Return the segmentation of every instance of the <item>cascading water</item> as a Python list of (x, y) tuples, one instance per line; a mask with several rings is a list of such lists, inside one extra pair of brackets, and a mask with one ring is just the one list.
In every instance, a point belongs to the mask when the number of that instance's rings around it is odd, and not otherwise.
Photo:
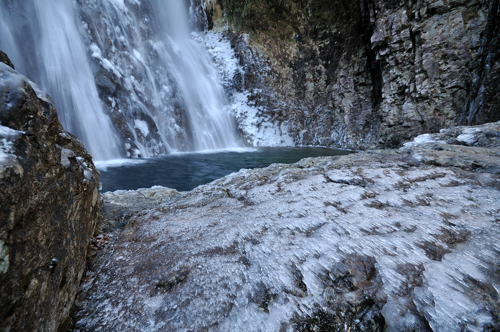
[(202, 46), (190, 38), (187, 12), (181, 0), (164, 1), (156, 0), (157, 5), (162, 16), (167, 19), (162, 22), (167, 22), (169, 26), (163, 28), (171, 36), (165, 36), (174, 47), (174, 53), (166, 53), (165, 61), (171, 64), (171, 69), (185, 101), (193, 137), (193, 146), (195, 150), (216, 149), (231, 147), (237, 147), (236, 130), (234, 123), (228, 113), (224, 111), (224, 90), (218, 79), (212, 60)]
[(127, 157), (145, 157), (164, 154), (174, 151), (194, 151), (239, 147), (235, 120), (229, 113), (225, 92), (212, 59), (203, 45), (191, 38), (187, 9), (182, 0), (151, 0), (147, 1), (123, 0), (83, 0), (77, 1), (55, 0), (30, 0), (24, 1), (0, 0), (0, 48), (8, 54), (21, 72), (42, 86), (52, 96), (62, 122), (66, 129), (80, 137), (96, 160), (117, 158), (124, 149)]
[(103, 111), (90, 67), (87, 60), (85, 48), (78, 29), (75, 23), (75, 15), (71, 1), (61, 0), (52, 0), (48, 1), (38, 0), (16, 1), (2, 0), (0, 8), (0, 48), (8, 54), (17, 67), (19, 71), (38, 83), (50, 94), (59, 112), (59, 117), (65, 128), (79, 137), (96, 160), (103, 160), (121, 157), (121, 149), (109, 119)]
[[(82, 0), (79, 7), (80, 15), (86, 26), (88, 42), (92, 50), (92, 60), (98, 86), (105, 96), (103, 100), (111, 108), (111, 117), (124, 125), (120, 128), (128, 156), (147, 156), (163, 154), (174, 151), (193, 151), (229, 148), (238, 146), (236, 123), (229, 113), (224, 90), (213, 62), (205, 48), (191, 38), (187, 12), (182, 0), (161, 1), (157, 0), (141, 1), (128, 1), (110, 0), (106, 1)], [(95, 20), (95, 13), (99, 13), (101, 19)]]

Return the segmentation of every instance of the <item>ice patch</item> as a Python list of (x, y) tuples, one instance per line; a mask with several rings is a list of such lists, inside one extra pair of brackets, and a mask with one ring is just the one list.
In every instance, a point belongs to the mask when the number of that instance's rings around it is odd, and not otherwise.
[(90, 48), (92, 52), (92, 57), (99, 59), (102, 59), (102, 53), (99, 47), (94, 43), (93, 42), (90, 46)]
[(18, 131), (5, 126), (0, 125), (0, 136), (5, 136), (3, 137), (10, 136), (14, 136), (19, 134), (23, 132), (19, 131)]
[(468, 145), (473, 145), (476, 141), (475, 133), (479, 132), (480, 130), (476, 128), (467, 128), (463, 130), (463, 132), (458, 137), (457, 135), (457, 140), (464, 143)]
[(117, 77), (121, 78), (122, 76), (118, 69), (107, 59), (102, 59), (102, 63), (103, 67), (109, 71), (113, 72)]
[(14, 130), (8, 127), (0, 125), (0, 162), (3, 162), (11, 155), (13, 147), (13, 143), (12, 141), (8, 139), (18, 135), (23, 132)]
[(135, 58), (143, 64), (145, 64), (145, 62), (141, 54), (138, 50), (134, 49), (133, 50), (133, 54)]
[(97, 169), (102, 171), (106, 171), (108, 168), (119, 167), (144, 163), (148, 161), (147, 160), (141, 159), (112, 159), (114, 160), (102, 161), (94, 161), (94, 164)]
[(146, 122), (142, 120), (135, 119), (134, 122), (134, 128), (139, 129), (144, 137), (148, 136), (149, 135), (149, 131), (148, 126)]
[(415, 137), (413, 141), (409, 142), (403, 144), (404, 147), (411, 147), (416, 146), (421, 144), (430, 143), (442, 143), (441, 141), (436, 139), (435, 135), (431, 134), (423, 134), (416, 137)]
[(243, 71), (236, 56), (235, 58), (234, 52), (229, 41), (223, 37), (222, 33), (214, 32), (207, 32), (203, 33), (192, 33), (193, 39), (205, 45), (210, 55), (214, 60), (217, 65), (218, 71), (222, 82), (225, 86), (231, 84), (235, 74)]
[(216, 149), (208, 150), (204, 150), (193, 152), (183, 152), (175, 151), (169, 154), (173, 155), (177, 155), (196, 154), (214, 154), (228, 152), (245, 153), (258, 151), (258, 148), (248, 147), (234, 147), (236, 148)]
[(3, 148), (3, 146), (5, 139), (1, 140), (0, 141), (0, 163), (4, 162), (8, 158), (9, 154), (5, 153), (5, 152)]
[(231, 111), (235, 114), (238, 124), (240, 130), (250, 139), (249, 143), (255, 146), (266, 146), (270, 147), (287, 146), (294, 146), (293, 138), (289, 135), (287, 125), (285, 124), (278, 126), (261, 115), (265, 111), (260, 108), (248, 105), (248, 100), (249, 92), (245, 92), (241, 93), (236, 93), (233, 97), (231, 106)]
[(122, 11), (125, 12), (127, 9), (126, 4), (125, 6), (124, 0), (110, 0), (114, 5)]
[[(376, 164), (370, 167), (340, 169), (320, 163), (307, 169), (274, 165), (264, 170), (244, 170), (198, 188), (179, 200), (161, 205), (159, 209), (136, 218), (133, 238), (123, 238), (101, 271), (101, 280), (85, 304), (87, 315), (80, 323), (87, 330), (98, 330), (101, 325), (114, 330), (121, 324), (130, 330), (139, 329), (141, 317), (154, 317), (156, 324), (150, 331), (202, 330), (206, 326), (217, 326), (217, 331), (278, 331), (283, 326), (293, 328), (294, 317), (312, 316), (317, 309), (332, 308), (330, 293), (336, 284), (336, 269), (346, 257), (373, 257), (377, 273), (373, 285), (380, 288), (370, 296), (387, 296), (387, 305), (384, 309), (386, 323), (396, 331), (407, 330), (400, 327), (415, 325), (421, 313), (435, 331), (479, 330), (491, 321), (495, 314), (484, 310), (488, 300), (484, 287), (496, 280), (492, 268), (496, 266), (499, 255), (497, 243), (500, 235), (485, 207), (498, 206), (498, 190), (465, 184), (450, 189), (446, 184), (461, 180), (455, 172), (444, 168), (406, 169), (395, 166), (383, 168)], [(467, 234), (465, 241), (448, 246), (440, 242), (439, 236)], [(336, 292), (331, 295), (348, 300), (356, 296), (354, 292)], [(433, 255), (442, 245), (445, 249), (438, 261)], [(123, 303), (129, 303), (122, 316), (117, 315)], [(453, 216), (453, 224), (442, 218), (438, 216)], [(404, 189), (400, 188), (402, 181), (408, 184)], [(131, 277), (137, 277), (139, 281), (129, 282)], [(470, 197), (481, 198), (471, 202)]]
[(433, 136), (430, 134), (424, 134), (417, 136), (414, 140), (414, 142), (418, 144), (422, 144), (426, 143), (433, 142), (435, 141)]

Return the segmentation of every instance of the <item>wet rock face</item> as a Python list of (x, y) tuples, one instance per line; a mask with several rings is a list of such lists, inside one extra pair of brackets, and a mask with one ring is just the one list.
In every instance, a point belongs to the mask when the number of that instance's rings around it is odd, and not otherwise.
[(6, 64), (13, 69), (15, 69), (14, 65), (12, 63), (8, 57), (4, 52), (0, 51), (0, 62), (2, 62)]
[(416, 0), (403, 2), (366, 0), (349, 2), (339, 1), (259, 1), (218, 0), (208, 2), (206, 9), (213, 26), (221, 28), (225, 20), (229, 20), (237, 32), (248, 33), (248, 45), (267, 59), (250, 58), (243, 53), (236, 52), (243, 62), (262, 61), (253, 67), (272, 68), (271, 76), (266, 69), (250, 73), (244, 83), (252, 92), (252, 86), (258, 89), (255, 94), (262, 99), (262, 94), (272, 95), (258, 87), (263, 82), (276, 93), (276, 98), (287, 105), (279, 107), (284, 114), (274, 115), (276, 107), (268, 107), (276, 123), (287, 123), (296, 143), (331, 145), (357, 148), (397, 146), (419, 134), (463, 123), (474, 124), (498, 120), (497, 96), (499, 59), (498, 54), (499, 1), (426, 1)]
[(155, 200), (160, 203), (153, 209), (132, 213), (121, 233), (115, 233), (115, 242), (103, 251), (93, 268), (95, 279), (84, 288), (74, 330), (85, 331), (117, 330), (180, 331), (423, 331), (494, 330), (500, 329), (499, 313), (500, 211), (500, 122), (474, 127), (458, 127), (419, 137), (399, 150), (372, 151), (339, 157), (308, 158), (292, 165), (275, 164), (263, 169), (243, 170), (189, 192), (179, 193), (159, 188), (137, 192), (115, 192), (104, 197), (111, 207), (107, 211), (121, 222), (124, 215), (115, 213), (118, 204), (131, 211), (127, 204), (152, 207)]
[(491, 1), (488, 19), (486, 26), (482, 34), (481, 43), (481, 47), (479, 50), (479, 69), (472, 84), (468, 97), (468, 101), (464, 108), (464, 112), (462, 121), (468, 124), (473, 124), (500, 120), (500, 97), (497, 92), (500, 87), (500, 5), (500, 1)]
[(85, 264), (85, 258), (89, 241), (98, 220), (100, 205), (98, 192), (99, 174), (94, 168), (91, 157), (86, 151), (80, 141), (63, 129), (57, 117), (57, 113), (49, 97), (34, 84), (5, 64), (0, 62), (0, 295), (0, 331), (56, 331), (68, 317)]

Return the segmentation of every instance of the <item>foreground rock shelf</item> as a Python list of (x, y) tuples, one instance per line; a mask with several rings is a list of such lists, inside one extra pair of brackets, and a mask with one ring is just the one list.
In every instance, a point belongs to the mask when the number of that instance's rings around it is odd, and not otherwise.
[[(104, 200), (109, 210), (107, 229), (115, 232), (114, 241), (99, 256), (89, 271), (90, 282), (83, 285), (78, 304), (75, 328), (81, 331), (138, 330), (143, 331), (375, 331), (385, 329), (391, 331), (478, 331), (499, 329), (500, 253), (500, 122), (476, 127), (460, 127), (442, 131), (438, 134), (420, 136), (399, 150), (374, 151), (339, 157), (309, 158), (292, 165), (275, 164), (263, 169), (243, 170), (189, 192), (180, 193), (164, 188), (104, 194)], [(137, 200), (146, 201), (150, 210), (139, 211)], [(117, 225), (125, 222), (123, 230)]]

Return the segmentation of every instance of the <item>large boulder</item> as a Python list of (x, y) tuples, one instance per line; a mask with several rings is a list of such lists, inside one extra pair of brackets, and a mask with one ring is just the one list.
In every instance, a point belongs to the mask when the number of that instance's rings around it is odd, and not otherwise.
[(64, 130), (58, 119), (56, 110), (49, 97), (34, 84), (13, 69), (5, 54), (0, 53), (0, 247), (0, 331), (54, 331), (61, 327), (67, 319), (84, 269), (89, 239), (93, 233), (99, 217), (100, 203), (98, 190), (99, 184), (99, 174), (94, 167), (92, 159), (78, 139)]

